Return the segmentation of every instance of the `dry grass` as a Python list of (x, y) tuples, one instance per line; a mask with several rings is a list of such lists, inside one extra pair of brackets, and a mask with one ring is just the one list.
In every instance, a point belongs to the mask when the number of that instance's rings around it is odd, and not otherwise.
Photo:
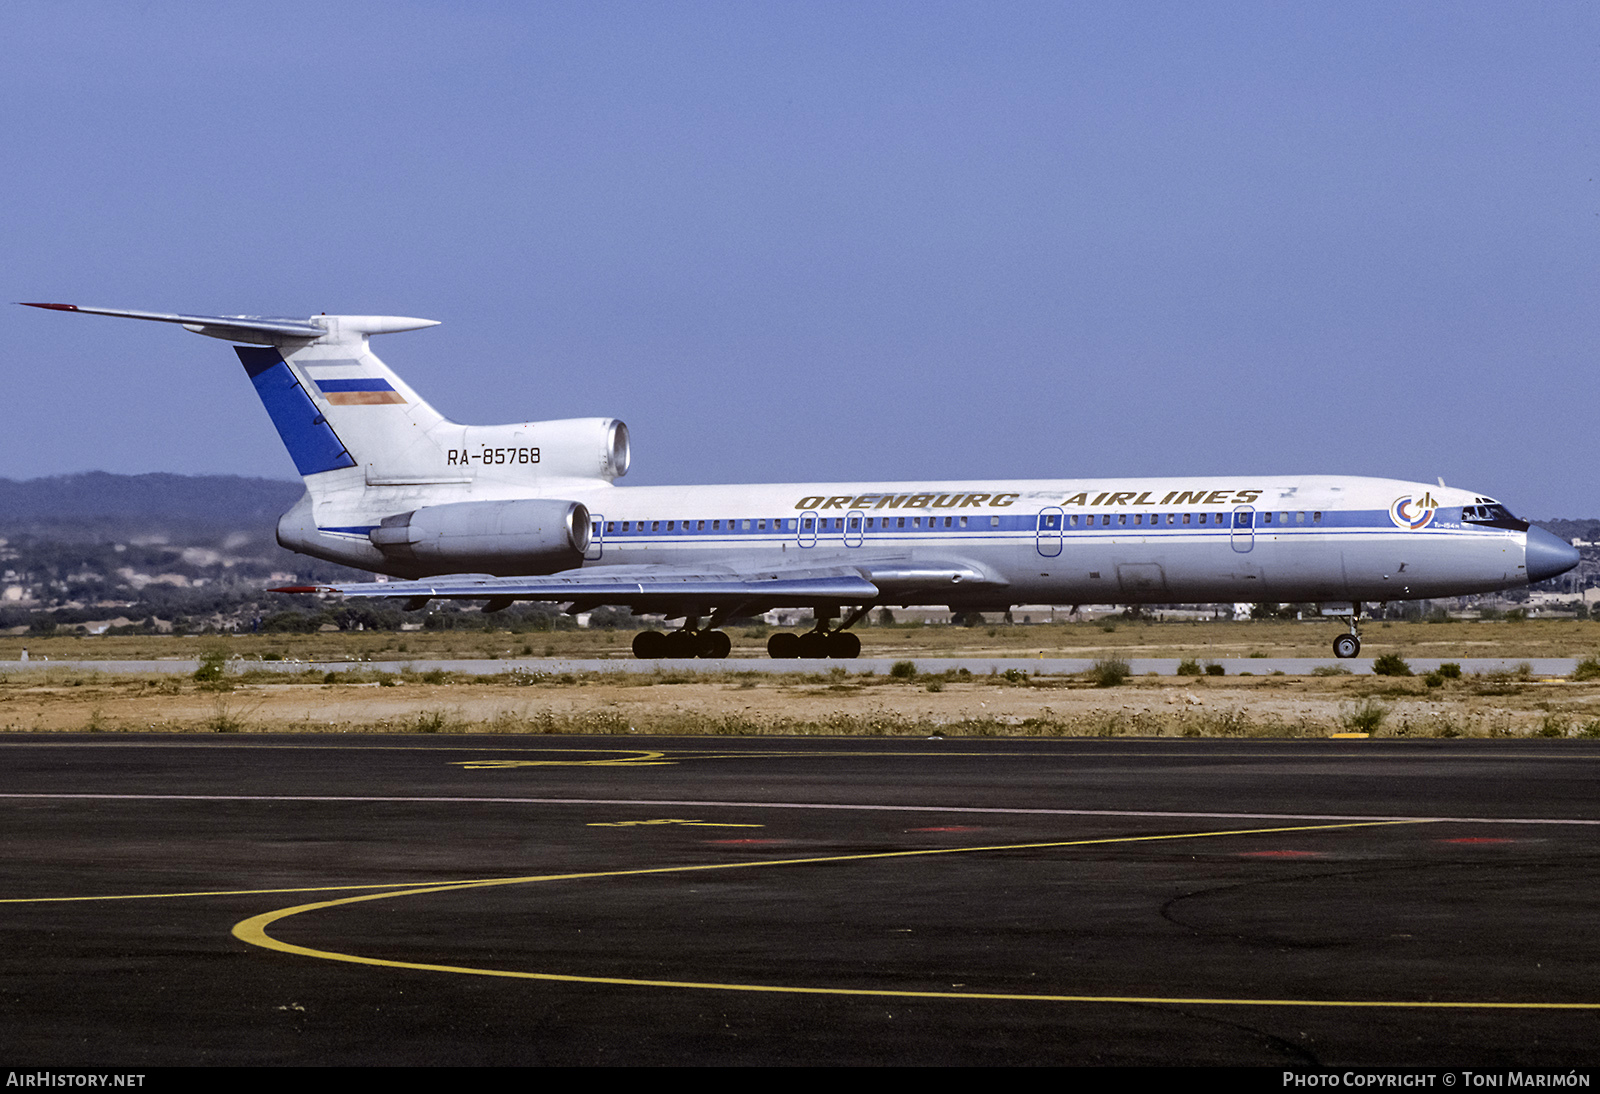
[[(959, 656), (1081, 657), (1093, 660), (1156, 657), (1232, 658), (1259, 654), (1276, 657), (1326, 657), (1343, 623), (1331, 619), (1305, 622), (1137, 622), (1124, 620), (1030, 625), (859, 627), (864, 657), (890, 658)], [(149, 636), (50, 638), (0, 634), (0, 660), (16, 661), (25, 646), (35, 658), (101, 660), (198, 657), (220, 647), (231, 657), (313, 660), (415, 660), (495, 657), (628, 658), (633, 631), (576, 630), (540, 633), (390, 632), (326, 633), (306, 636), (250, 635), (227, 638)], [(1600, 621), (1535, 620), (1522, 622), (1370, 623), (1363, 627), (1363, 656), (1437, 657), (1456, 660), (1473, 657), (1584, 657), (1600, 651)], [(733, 628), (734, 657), (764, 657), (768, 628)]]
[[(221, 649), (231, 658), (313, 661), (544, 657), (627, 659), (631, 632), (577, 631), (540, 634), (367, 633), (300, 636), (63, 638), (0, 637), (0, 660), (15, 660), (26, 645), (38, 668), (0, 675), (0, 732), (302, 732), (913, 735), (1298, 737), (1366, 727), (1381, 737), (1600, 737), (1600, 678), (1553, 682), (1468, 676), (1430, 689), (1424, 679), (1361, 676), (1135, 677), (1114, 687), (1086, 677), (865, 676), (844, 665), (819, 664), (814, 675), (540, 674), (520, 672), (487, 679), (444, 672), (388, 674), (354, 667), (338, 674), (249, 672), (207, 684), (180, 675), (124, 676), (51, 668), (42, 660), (192, 658)], [(897, 659), (946, 656), (1079, 657), (1103, 663), (1145, 657), (1212, 659), (1264, 656), (1326, 657), (1339, 622), (1151, 623), (1120, 621), (1027, 626), (862, 628), (863, 656)], [(1587, 657), (1600, 650), (1600, 623), (1566, 621), (1369, 624), (1364, 630), (1364, 656), (1394, 653), (1408, 659)], [(765, 628), (734, 629), (735, 656), (755, 657), (764, 652)]]
[(330, 684), (325, 673), (246, 676), (224, 691), (180, 676), (130, 676), (43, 668), (0, 676), (0, 732), (259, 732), (515, 733), (964, 736), (1318, 737), (1350, 729), (1371, 729), (1378, 737), (1600, 737), (1600, 681), (1541, 681), (1467, 676), (1430, 689), (1422, 678), (1335, 677), (1135, 677), (1118, 686), (1097, 687), (1093, 677), (918, 676), (912, 679), (854, 674), (840, 667), (800, 677), (736, 672), (712, 677), (666, 674), (511, 674), (489, 678), (443, 673), (393, 675), (360, 671), (338, 674)]

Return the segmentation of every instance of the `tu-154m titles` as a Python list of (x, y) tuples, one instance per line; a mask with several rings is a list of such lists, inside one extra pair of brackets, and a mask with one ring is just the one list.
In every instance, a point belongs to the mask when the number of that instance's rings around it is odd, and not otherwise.
[(726, 619), (786, 606), (813, 609), (816, 629), (770, 637), (773, 657), (855, 657), (861, 645), (849, 627), (876, 605), (941, 605), (959, 611), (1002, 611), (1018, 603), (1351, 602), (1350, 630), (1333, 642), (1338, 657), (1357, 655), (1360, 603), (1451, 596), (1512, 588), (1558, 575), (1578, 564), (1576, 549), (1473, 491), (1384, 479), (1325, 476), (1081, 480), (1065, 479), (619, 488), (631, 458), (627, 427), (619, 420), (598, 418), (467, 426), (445, 420), (369, 350), (369, 336), (433, 326), (433, 321), (388, 316), (323, 315), (302, 319), (170, 314), (34, 303), (48, 309), (167, 322), (231, 342), (308, 489), (278, 523), (278, 540), (285, 548), (402, 580), (329, 586), (346, 597), (404, 597), (415, 607), (434, 599), (483, 600), (491, 611), (523, 599), (567, 604), (570, 612), (610, 604), (685, 621), (676, 632), (641, 632), (633, 646), (639, 657), (724, 657), (731, 644), (719, 627)]

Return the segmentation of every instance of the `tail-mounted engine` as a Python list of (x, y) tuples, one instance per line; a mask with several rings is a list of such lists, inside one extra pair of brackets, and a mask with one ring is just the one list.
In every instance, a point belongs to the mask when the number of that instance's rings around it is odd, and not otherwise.
[(441, 436), (448, 447), (443, 462), (451, 469), (467, 472), (474, 478), (524, 483), (546, 480), (601, 480), (609, 483), (626, 474), (632, 456), (628, 427), (617, 419), (589, 418), (544, 421), (513, 425), (460, 427), (459, 448), (446, 431)]
[(476, 572), (503, 576), (545, 574), (579, 566), (590, 541), (591, 521), (587, 508), (580, 503), (551, 499), (531, 499), (451, 503), (431, 506), (384, 518), (368, 535), (374, 546), (403, 570), (425, 574)]

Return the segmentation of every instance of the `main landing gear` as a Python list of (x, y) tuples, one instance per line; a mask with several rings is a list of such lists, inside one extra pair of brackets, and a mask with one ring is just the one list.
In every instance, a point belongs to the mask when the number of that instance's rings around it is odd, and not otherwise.
[(726, 658), (731, 651), (731, 639), (721, 630), (703, 630), (685, 628), (673, 632), (642, 631), (633, 638), (632, 651), (637, 659), (690, 658), (719, 659)]
[(871, 605), (858, 607), (835, 628), (829, 629), (828, 622), (838, 614), (837, 610), (817, 610), (817, 623), (813, 630), (799, 634), (784, 632), (773, 634), (768, 641), (768, 655), (774, 659), (854, 659), (859, 657), (861, 649), (860, 638), (847, 629), (867, 614)]
[(1349, 624), (1349, 633), (1337, 636), (1333, 643), (1333, 651), (1336, 658), (1345, 659), (1357, 657), (1361, 648), (1361, 644), (1358, 628), (1358, 622), (1362, 605), (1358, 602), (1353, 604), (1353, 610)]
[(774, 659), (794, 659), (798, 658), (819, 659), (854, 659), (860, 656), (861, 644), (859, 637), (852, 633), (841, 630), (816, 629), (805, 633), (780, 632), (768, 637), (768, 655)]

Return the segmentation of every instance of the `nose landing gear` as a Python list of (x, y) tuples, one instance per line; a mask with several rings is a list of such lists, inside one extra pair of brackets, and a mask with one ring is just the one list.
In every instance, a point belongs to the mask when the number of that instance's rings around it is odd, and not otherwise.
[(1358, 622), (1361, 611), (1361, 603), (1354, 603), (1349, 625), (1349, 633), (1336, 637), (1333, 643), (1333, 651), (1336, 658), (1345, 659), (1358, 657), (1361, 647), (1361, 643), (1358, 628)]

